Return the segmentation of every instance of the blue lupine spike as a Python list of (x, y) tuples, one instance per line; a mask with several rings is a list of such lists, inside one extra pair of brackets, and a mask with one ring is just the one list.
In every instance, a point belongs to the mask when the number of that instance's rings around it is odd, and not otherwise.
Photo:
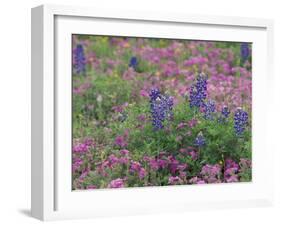
[(213, 113), (214, 113), (216, 109), (215, 105), (215, 101), (211, 100), (210, 100), (205, 103), (204, 104), (203, 108), (204, 114), (204, 118), (209, 120), (213, 120)]
[(223, 106), (221, 112), (221, 114), (218, 119), (219, 122), (222, 123), (226, 122), (230, 114), (230, 111), (228, 107), (227, 106)]
[(153, 88), (152, 90), (151, 88), (150, 95), (149, 93), (151, 100), (155, 101), (153, 100), (155, 100), (160, 96), (160, 92), (159, 89), (155, 88)]
[(240, 52), (242, 60), (243, 63), (247, 60), (250, 54), (250, 51), (248, 43), (242, 43), (240, 47)]
[(237, 136), (241, 136), (243, 134), (248, 123), (248, 113), (240, 108), (239, 108), (235, 111), (234, 120), (234, 129)]
[(150, 107), (152, 118), (152, 124), (154, 128), (154, 130), (158, 130), (163, 128), (163, 122), (166, 120), (171, 120), (173, 116), (173, 111), (172, 113), (173, 107), (173, 98), (169, 96), (165, 95), (162, 95), (158, 89), (152, 89), (150, 92)]
[(85, 74), (86, 70), (86, 61), (84, 53), (84, 49), (82, 44), (78, 44), (75, 49), (74, 52), (74, 65), (75, 73), (78, 74)]
[(131, 58), (129, 63), (129, 67), (135, 68), (133, 69), (136, 70), (138, 63), (138, 61), (136, 57), (134, 56), (132, 57)]
[(202, 132), (199, 132), (199, 133), (195, 139), (194, 145), (198, 147), (201, 147), (205, 145), (206, 143), (205, 137), (204, 137)]
[(221, 111), (221, 115), (225, 118), (229, 118), (228, 117), (230, 113), (230, 112), (227, 106), (223, 106)]
[(196, 83), (192, 85), (189, 92), (190, 96), (189, 97), (190, 107), (203, 107), (204, 105), (204, 100), (206, 99), (207, 95), (207, 77), (205, 74), (201, 73), (197, 76)]

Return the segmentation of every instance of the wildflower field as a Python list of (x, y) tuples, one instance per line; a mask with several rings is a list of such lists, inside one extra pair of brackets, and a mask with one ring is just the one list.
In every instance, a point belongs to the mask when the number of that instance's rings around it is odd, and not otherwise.
[(223, 42), (115, 37), (84, 35), (73, 35), (72, 45), (73, 49), (72, 58), (72, 133), (73, 137), (72, 152), (72, 186), (74, 190), (89, 189), (154, 186), (219, 183), (244, 182), (251, 182), (251, 122), (252, 100), (251, 43)]

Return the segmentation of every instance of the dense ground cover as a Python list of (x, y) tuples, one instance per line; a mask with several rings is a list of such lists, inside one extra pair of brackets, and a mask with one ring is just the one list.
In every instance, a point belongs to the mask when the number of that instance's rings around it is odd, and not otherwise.
[(243, 182), (251, 181), (251, 82), (252, 78), (251, 67), (251, 45), (246, 43), (214, 42), (135, 38), (123, 38), (96, 36), (73, 35), (73, 115), (73, 152), (72, 163), (73, 189), (117, 188), (124, 187), (155, 186), (192, 184)]

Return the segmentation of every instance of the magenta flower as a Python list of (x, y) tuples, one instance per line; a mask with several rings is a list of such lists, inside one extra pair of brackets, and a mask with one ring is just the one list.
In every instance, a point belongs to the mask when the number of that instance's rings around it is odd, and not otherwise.
[(121, 149), (123, 150), (120, 150), (120, 154), (124, 156), (125, 156), (129, 155), (129, 151), (125, 149)]
[(191, 128), (195, 127), (198, 123), (197, 119), (190, 119), (192, 120), (188, 121), (188, 126)]
[(198, 158), (198, 152), (197, 152), (194, 150), (190, 151), (188, 154), (191, 156), (192, 160), (197, 160)]
[(168, 157), (169, 161), (169, 168), (170, 172), (174, 175), (178, 169), (179, 165), (179, 161), (174, 158), (173, 156), (170, 156)]
[(115, 139), (115, 145), (120, 146), (122, 148), (126, 147), (128, 145), (124, 137), (125, 136), (117, 136)]
[(127, 157), (120, 157), (119, 159), (119, 163), (122, 164), (127, 165), (129, 162), (129, 158)]
[(72, 167), (73, 171), (75, 171), (79, 170), (81, 165), (83, 164), (83, 160), (80, 158), (74, 158), (73, 161)]
[(137, 119), (139, 120), (137, 121), (144, 122), (146, 120), (146, 116), (144, 114), (140, 114), (141, 115), (138, 115)]
[(114, 112), (119, 113), (123, 112), (128, 105), (128, 104), (126, 101), (125, 103), (121, 105), (113, 106), (112, 109)]
[(141, 96), (145, 97), (149, 97), (149, 93), (147, 91), (143, 90), (141, 90), (140, 93)]
[(213, 165), (207, 164), (203, 166), (200, 173), (205, 181), (209, 183), (219, 183), (221, 182), (220, 178), (221, 174), (221, 166), (218, 164)]
[(188, 154), (188, 150), (186, 148), (182, 148), (178, 151), (183, 154)]
[(208, 62), (208, 59), (204, 57), (194, 57), (190, 58), (191, 59), (185, 61), (184, 64), (186, 66), (191, 66), (195, 64), (203, 65), (204, 64)]
[(95, 185), (89, 185), (88, 184), (87, 189), (97, 189), (97, 186)]
[(151, 160), (150, 162), (150, 166), (154, 171), (155, 169), (155, 171), (159, 169), (159, 166), (157, 161), (155, 160)]
[(131, 161), (130, 170), (132, 172), (139, 172), (139, 171), (141, 168), (141, 164), (139, 162), (135, 161)]
[(206, 184), (206, 182), (202, 179), (196, 176), (192, 178), (189, 180), (189, 183), (194, 184)]
[(78, 143), (73, 146), (73, 152), (79, 154), (83, 154), (87, 153), (94, 144), (93, 140), (89, 138), (85, 138), (83, 143)]
[(177, 129), (181, 129), (187, 126), (187, 123), (182, 122), (177, 125)]
[(144, 168), (140, 168), (139, 172), (138, 172), (140, 180), (141, 179), (143, 179), (146, 175), (147, 173), (145, 169)]
[(159, 166), (157, 160), (153, 159), (151, 159), (149, 160), (149, 164), (151, 168), (151, 169), (155, 171), (159, 169)]
[(88, 170), (84, 170), (80, 176), (79, 175), (79, 180), (82, 182), (87, 176), (89, 172)]
[(183, 163), (181, 164), (179, 164), (177, 168), (179, 171), (182, 171), (186, 169), (187, 168), (187, 164)]
[(159, 168), (163, 169), (167, 167), (169, 163), (167, 160), (163, 159), (159, 159), (157, 160), (158, 166)]
[(76, 153), (84, 154), (84, 153), (88, 152), (89, 148), (89, 146), (84, 143), (80, 143), (76, 144), (73, 148), (73, 152)]
[(176, 185), (184, 183), (183, 182), (181, 178), (177, 176), (170, 176), (168, 180), (168, 184), (172, 185)]
[(238, 175), (233, 175), (229, 177), (226, 179), (227, 184), (228, 183), (239, 182)]
[(230, 159), (226, 159), (228, 160), (225, 160), (225, 166), (224, 175), (224, 179), (227, 183), (234, 182), (238, 182), (239, 180), (238, 178), (239, 166), (236, 162)]
[(117, 157), (113, 154), (111, 154), (108, 158), (110, 168), (111, 167), (113, 167), (119, 163), (119, 161), (118, 157)]
[(225, 162), (225, 168), (235, 168), (237, 171), (239, 169), (239, 165), (234, 161), (230, 159), (226, 159)]
[(113, 180), (109, 183), (108, 188), (123, 188), (124, 186), (124, 180), (120, 178), (116, 178), (118, 179)]

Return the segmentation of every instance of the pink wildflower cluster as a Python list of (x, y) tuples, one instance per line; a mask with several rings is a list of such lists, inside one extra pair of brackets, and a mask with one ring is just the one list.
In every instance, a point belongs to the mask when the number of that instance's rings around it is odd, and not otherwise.
[(92, 139), (85, 138), (83, 142), (78, 142), (73, 144), (73, 155), (72, 162), (73, 160), (72, 167), (73, 172), (77, 172), (77, 171), (81, 170), (81, 166), (84, 164), (84, 158), (87, 158), (87, 155), (90, 155), (90, 150), (93, 146), (94, 148), (94, 143)]
[(115, 139), (114, 143), (115, 145), (120, 147), (123, 148), (127, 146), (128, 145), (127, 140), (128, 140), (129, 132), (130, 131), (126, 130), (123, 135), (118, 135)]

